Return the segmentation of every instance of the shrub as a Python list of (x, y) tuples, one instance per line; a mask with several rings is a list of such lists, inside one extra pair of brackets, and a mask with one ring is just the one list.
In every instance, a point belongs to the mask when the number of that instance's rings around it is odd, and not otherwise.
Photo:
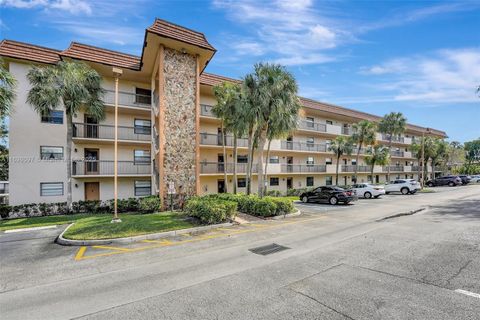
[(266, 196), (275, 197), (281, 197), (282, 195), (282, 193), (278, 190), (269, 190), (268, 192), (267, 190)]
[(258, 216), (264, 217), (268, 217), (275, 216), (277, 212), (277, 206), (271, 199), (267, 198), (261, 198), (263, 199), (258, 199), (254, 201), (253, 210), (252, 214)]
[(294, 211), (295, 209), (293, 204), (291, 200), (286, 199), (271, 197), (267, 197), (275, 204), (277, 208), (275, 216), (276, 215), (283, 215), (288, 214)]
[(288, 189), (287, 192), (287, 196), (299, 196), (303, 193), (311, 190), (313, 188), (300, 188), (296, 189)]
[(238, 198), (238, 210), (241, 212), (254, 215), (255, 210), (254, 206), (256, 202), (260, 199), (258, 196), (254, 195), (244, 195)]
[(12, 209), (12, 207), (7, 205), (2, 205), (4, 204), (0, 205), (0, 217), (3, 219), (5, 219), (9, 217), (10, 212)]
[(193, 197), (186, 202), (185, 209), (186, 214), (192, 217), (198, 218), (202, 223), (211, 224), (223, 222), (230, 219), (233, 219), (235, 215), (237, 207), (237, 203), (232, 201), (228, 201), (220, 199), (215, 199), (211, 197)]
[(141, 212), (146, 213), (150, 213), (158, 211), (161, 209), (161, 201), (160, 197), (156, 196), (147, 196), (149, 197), (140, 198), (139, 201), (139, 208)]

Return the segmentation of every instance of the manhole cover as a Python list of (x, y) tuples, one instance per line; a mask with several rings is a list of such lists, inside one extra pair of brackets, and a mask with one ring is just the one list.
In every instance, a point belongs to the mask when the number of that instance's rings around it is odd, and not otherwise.
[(254, 248), (248, 250), (251, 251), (253, 253), (266, 256), (271, 254), (285, 250), (290, 249), (290, 248), (273, 243), (271, 244)]

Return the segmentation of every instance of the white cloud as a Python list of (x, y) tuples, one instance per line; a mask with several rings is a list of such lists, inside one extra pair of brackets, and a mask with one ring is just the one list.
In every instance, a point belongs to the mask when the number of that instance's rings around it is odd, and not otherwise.
[(455, 49), (441, 50), (429, 55), (420, 55), (394, 59), (378, 65), (361, 69), (361, 73), (381, 78), (373, 86), (384, 93), (389, 92), (393, 101), (408, 101), (426, 103), (462, 103), (469, 102), (478, 103), (478, 98), (475, 94), (475, 89), (480, 82), (480, 48), (467, 48), (465, 49)]
[(40, 8), (40, 9), (64, 11), (68, 12), (72, 14), (85, 14), (90, 15), (92, 11), (91, 5), (85, 1), (79, 0), (14, 0), (4, 0), (0, 2), (2, 6), (15, 8), (22, 9), (29, 9)]

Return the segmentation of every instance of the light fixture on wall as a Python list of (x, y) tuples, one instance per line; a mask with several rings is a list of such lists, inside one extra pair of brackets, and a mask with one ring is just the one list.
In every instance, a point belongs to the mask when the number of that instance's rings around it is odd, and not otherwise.
[(74, 152), (77, 152), (77, 148), (76, 149), (75, 147)]
[(207, 192), (208, 190), (208, 186), (206, 185), (204, 185), (204, 192)]
[(78, 184), (75, 183), (75, 188), (78, 188)]

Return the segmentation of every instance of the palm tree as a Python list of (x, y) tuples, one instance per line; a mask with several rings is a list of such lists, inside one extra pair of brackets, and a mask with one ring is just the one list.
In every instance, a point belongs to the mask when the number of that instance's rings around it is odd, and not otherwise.
[(344, 155), (351, 155), (353, 151), (353, 145), (351, 139), (347, 138), (343, 136), (338, 136), (330, 143), (329, 147), (329, 151), (331, 151), (335, 154), (336, 158), (336, 185), (338, 185), (339, 167), (340, 158)]
[(416, 139), (412, 144), (410, 148), (411, 151), (413, 156), (417, 159), (418, 167), (418, 173), (417, 171), (418, 177), (418, 181), (421, 182), (421, 167), (420, 163), (422, 159), (422, 145), (424, 142), (424, 138), (420, 138), (420, 141), (417, 143)]
[(248, 103), (248, 108), (252, 107), (251, 111), (256, 117), (256, 130), (254, 135), (258, 140), (259, 159), (258, 162), (258, 195), (262, 198), (264, 187), (264, 177), (263, 173), (264, 149), (266, 141), (268, 137), (269, 127), (272, 123), (272, 118), (277, 117), (281, 118), (290, 116), (294, 112), (298, 113), (300, 106), (299, 100), (297, 96), (298, 88), (296, 81), (292, 74), (286, 71), (284, 67), (277, 64), (264, 64), (260, 63), (255, 65), (254, 73), (249, 75), (245, 79), (245, 85), (246, 89), (245, 93)]
[[(424, 173), (422, 176), (423, 180), (424, 183), (426, 177), (428, 181), (428, 176), (429, 172), (428, 167), (429, 160), (436, 156), (435, 155), (436, 146), (435, 139), (429, 136), (428, 136), (424, 138), (424, 147), (423, 145), (424, 151)], [(433, 173), (432, 178), (434, 178), (434, 174)]]
[[(392, 147), (392, 139), (396, 136), (401, 135), (405, 131), (406, 127), (406, 119), (401, 112), (391, 112), (383, 117), (381, 121), (379, 122), (378, 127), (378, 131), (386, 135), (388, 140), (388, 145), (390, 152)], [(390, 178), (390, 166), (387, 166), (387, 182)]]
[(373, 184), (373, 180), (374, 166), (377, 165), (386, 165), (389, 163), (390, 157), (390, 152), (388, 148), (384, 146), (380, 145), (375, 145), (370, 147), (369, 147), (366, 152), (365, 161), (367, 164), (371, 166), (371, 172), (372, 182)]
[(448, 143), (441, 139), (434, 139), (434, 144), (431, 156), (430, 156), (432, 167), (432, 179), (435, 179), (436, 167), (440, 160), (444, 159), (447, 153), (449, 147)]
[(0, 58), (0, 121), (7, 115), (11, 112), (13, 103), (16, 95), (15, 90), (17, 82), (11, 73), (5, 68), (4, 64), (3, 59)]
[(27, 77), (32, 87), (28, 93), (27, 101), (39, 114), (43, 115), (47, 114), (51, 111), (63, 107), (66, 113), (67, 130), (66, 149), (67, 175), (67, 206), (71, 210), (72, 200), (72, 190), (71, 179), (72, 171), (71, 152), (73, 129), (73, 118), (80, 110), (83, 107), (88, 114), (99, 121), (104, 119), (105, 115), (102, 99), (104, 92), (101, 86), (101, 76), (93, 69), (84, 63), (63, 61), (54, 66), (41, 67), (35, 66), (28, 72)]
[(351, 136), (352, 142), (356, 143), (357, 148), (356, 161), (354, 172), (355, 182), (357, 181), (358, 166), (359, 162), (359, 158), (362, 146), (374, 144), (376, 140), (377, 125), (375, 123), (365, 120), (363, 120), (358, 123), (353, 124), (353, 133)]

